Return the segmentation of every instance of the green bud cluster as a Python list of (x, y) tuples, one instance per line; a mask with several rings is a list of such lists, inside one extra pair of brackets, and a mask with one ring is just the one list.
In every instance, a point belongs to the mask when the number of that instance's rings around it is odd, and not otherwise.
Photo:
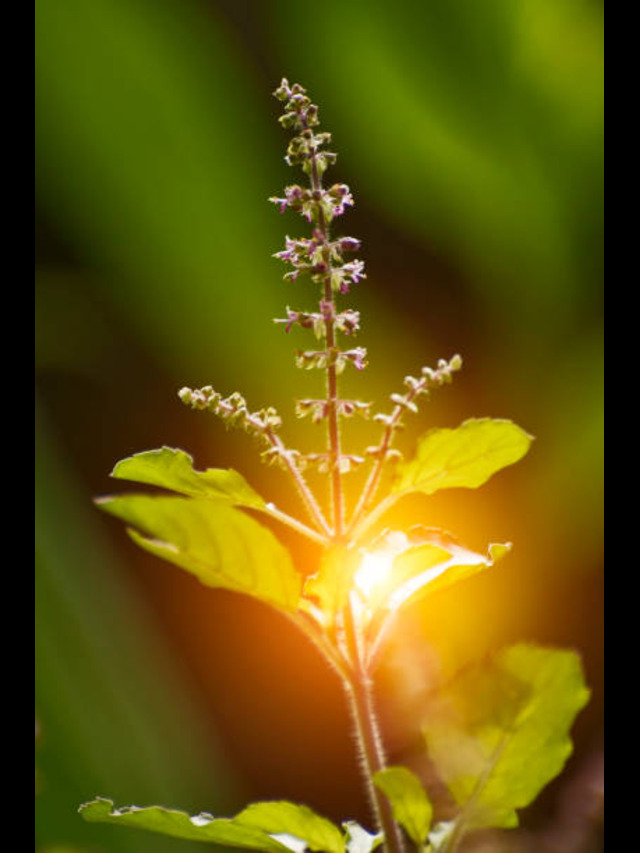
[(178, 393), (179, 398), (187, 405), (196, 410), (207, 410), (217, 415), (229, 426), (238, 426), (250, 433), (261, 435), (272, 433), (280, 427), (282, 422), (280, 417), (274, 408), (268, 407), (255, 412), (249, 412), (245, 398), (236, 391), (225, 399), (209, 385), (195, 390), (184, 386)]

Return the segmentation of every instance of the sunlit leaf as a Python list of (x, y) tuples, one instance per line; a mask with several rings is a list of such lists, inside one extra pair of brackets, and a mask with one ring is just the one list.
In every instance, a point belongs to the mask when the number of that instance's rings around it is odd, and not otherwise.
[(422, 536), (423, 541), (409, 548), (395, 558), (393, 568), (393, 588), (386, 603), (389, 609), (397, 609), (410, 598), (415, 601), (418, 597), (432, 593), (492, 566), (498, 559), (508, 553), (511, 547), (510, 543), (498, 544), (490, 543), (487, 556), (477, 553), (460, 544), (455, 538), (440, 531), (426, 531)]
[(311, 851), (327, 851), (327, 853), (342, 853), (345, 848), (343, 837), (339, 829), (329, 820), (320, 816), (307, 806), (285, 801), (253, 803), (235, 817), (234, 821), (240, 825), (257, 829), (277, 836), (281, 834), (293, 836), (304, 841)]
[(115, 809), (112, 801), (102, 798), (98, 798), (81, 806), (79, 810), (83, 818), (89, 822), (103, 822), (150, 831), (179, 838), (264, 851), (280, 851), (290, 849), (262, 830), (238, 822), (234, 819), (216, 818), (207, 813), (191, 816), (184, 812), (158, 806), (144, 807), (133, 806)]
[(483, 418), (468, 420), (455, 429), (435, 429), (426, 433), (420, 441), (414, 459), (400, 466), (397, 479), (392, 490), (396, 494), (415, 492), (431, 494), (441, 489), (458, 487), (477, 488), (502, 468), (515, 463), (526, 454), (533, 438), (509, 420)]
[(200, 471), (194, 469), (192, 457), (183, 450), (165, 447), (159, 449), (141, 452), (120, 461), (116, 464), (111, 474), (114, 478), (157, 486), (190, 496), (203, 497), (226, 501), (234, 505), (262, 509), (266, 502), (251, 487), (239, 473), (231, 469), (208, 469)]
[(342, 824), (346, 834), (346, 853), (370, 853), (382, 843), (384, 835), (380, 832), (375, 834), (370, 833), (355, 821), (346, 821)]
[(387, 768), (375, 774), (374, 779), (375, 785), (383, 792), (390, 802), (394, 819), (403, 827), (417, 846), (424, 843), (430, 828), (433, 813), (433, 809), (422, 784), (418, 777), (406, 767), (396, 766)]
[(193, 573), (206, 585), (224, 588), (247, 594), (283, 610), (295, 610), (299, 599), (301, 583), (288, 552), (270, 531), (241, 511), (221, 501), (213, 502), (204, 498), (170, 497), (132, 494), (103, 498), (98, 501), (100, 507), (131, 525), (130, 534), (136, 543), (148, 551)]
[(354, 575), (358, 567), (362, 555), (360, 551), (352, 547), (338, 545), (326, 550), (322, 558), (318, 572), (307, 580), (304, 587), (304, 597), (316, 603), (327, 624), (331, 624), (337, 612), (345, 606), (352, 588)]
[(456, 822), (456, 834), (480, 827), (514, 827), (518, 822), (516, 811), (531, 803), (543, 787), (561, 771), (572, 749), (569, 731), (576, 715), (589, 699), (578, 655), (571, 651), (541, 648), (527, 644), (518, 644), (500, 652), (489, 662), (465, 670), (446, 687), (430, 706), (424, 729), (430, 755), (438, 772), (462, 810)]
[[(362, 591), (368, 607), (372, 612), (383, 610), (395, 611), (411, 598), (414, 603), (421, 597), (441, 589), (493, 565), (495, 561), (510, 550), (510, 544), (490, 544), (487, 555), (479, 554), (467, 548), (451, 535), (438, 529), (416, 526), (406, 533), (399, 531), (387, 531), (381, 535), (363, 561), (355, 576), (355, 584)], [(367, 558), (374, 567), (379, 564), (379, 577), (367, 579)]]

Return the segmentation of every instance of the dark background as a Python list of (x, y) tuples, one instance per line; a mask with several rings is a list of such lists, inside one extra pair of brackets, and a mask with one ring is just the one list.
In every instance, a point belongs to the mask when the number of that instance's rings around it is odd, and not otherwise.
[[(369, 370), (345, 379), (345, 389), (385, 410), (405, 375), (460, 351), (464, 371), (412, 419), (401, 441), (407, 451), (423, 429), (483, 416), (511, 418), (537, 437), (529, 456), (478, 491), (453, 490), (403, 509), (402, 522), (445, 527), (479, 550), (491, 541), (514, 541), (514, 550), (502, 564), (406, 613), (380, 669), (379, 698), (390, 757), (428, 775), (419, 733), (421, 708), (431, 680), (505, 643), (527, 640), (572, 647), (581, 653), (593, 696), (574, 728), (575, 752), (564, 773), (523, 816), (522, 842), (544, 851), (553, 832), (564, 850), (599, 849), (595, 829), (589, 847), (577, 847), (598, 811), (602, 749), (602, 6), (586, 0), (443, 0), (323, 3), (148, 0), (36, 0), (36, 779), (37, 843), (40, 850), (178, 851), (180, 842), (83, 824), (75, 806), (99, 793), (122, 803), (161, 804), (228, 815), (251, 799), (288, 798), (307, 803), (337, 821), (355, 816), (370, 826), (340, 686), (316, 653), (273, 612), (231, 594), (204, 588), (188, 575), (137, 550), (119, 525), (93, 508), (92, 497), (115, 488), (108, 476), (115, 460), (165, 443), (191, 452), (198, 467), (236, 467), (267, 497), (294, 513), (299, 509), (284, 476), (259, 464), (252, 441), (179, 403), (177, 389), (210, 383), (225, 394), (239, 389), (254, 408), (273, 403), (285, 418), (285, 434), (293, 445), (316, 449), (322, 434), (294, 417), (292, 399), (320, 391), (320, 379), (293, 367), (293, 351), (309, 339), (271, 323), (286, 307), (311, 308), (316, 298), (307, 285), (282, 283), (282, 265), (271, 257), (289, 235), (305, 234), (304, 222), (266, 202), (300, 177), (282, 161), (287, 142), (272, 93), (283, 75), (308, 87), (340, 157), (329, 178), (350, 184), (357, 203), (340, 224), (361, 240), (369, 278), (353, 289), (349, 304), (363, 312), (359, 344), (369, 348)], [(352, 450), (376, 442), (374, 427), (361, 424), (347, 435)], [(294, 539), (289, 540), (303, 571), (314, 570)]]

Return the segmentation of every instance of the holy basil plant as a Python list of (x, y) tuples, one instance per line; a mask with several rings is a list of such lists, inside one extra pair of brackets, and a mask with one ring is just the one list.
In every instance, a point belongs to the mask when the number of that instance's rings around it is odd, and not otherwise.
[[(308, 278), (318, 297), (312, 310), (290, 309), (275, 322), (311, 330), (316, 347), (296, 353), (297, 366), (326, 374), (326, 396), (296, 401), (297, 415), (326, 425), (326, 450), (303, 454), (281, 438), (281, 418), (272, 407), (253, 412), (239, 393), (224, 397), (211, 387), (180, 389), (179, 398), (194, 409), (207, 411), (259, 438), (263, 460), (279, 465), (290, 475), (304, 512), (301, 518), (285, 513), (256, 491), (237, 471), (220, 468), (197, 469), (186, 451), (168, 447), (141, 452), (116, 464), (111, 476), (162, 490), (101, 497), (97, 505), (126, 523), (129, 535), (139, 546), (195, 575), (203, 584), (250, 596), (281, 612), (313, 641), (342, 681), (357, 734), (363, 777), (373, 808), (373, 826), (367, 829), (348, 819), (338, 826), (301, 804), (282, 801), (254, 803), (233, 817), (188, 814), (156, 805), (119, 807), (103, 797), (80, 807), (84, 819), (141, 828), (180, 838), (250, 849), (366, 853), (379, 847), (397, 853), (409, 846), (432, 853), (455, 851), (466, 833), (487, 828), (517, 826), (518, 815), (561, 770), (571, 751), (570, 726), (588, 697), (578, 656), (573, 652), (524, 644), (502, 649), (491, 658), (461, 672), (438, 691), (424, 719), (424, 744), (434, 768), (458, 807), (457, 817), (444, 821), (435, 813), (423, 782), (405, 766), (387, 766), (371, 689), (373, 673), (386, 638), (406, 605), (490, 567), (510, 550), (510, 543), (493, 543), (477, 554), (445, 531), (419, 525), (406, 530), (384, 528), (384, 514), (397, 502), (413, 494), (431, 495), (442, 489), (477, 488), (528, 453), (532, 439), (523, 429), (507, 419), (470, 419), (455, 428), (431, 429), (419, 439), (413, 458), (403, 459), (393, 442), (406, 416), (417, 413), (419, 400), (449, 382), (463, 364), (458, 355), (406, 377), (387, 412), (371, 413), (371, 404), (340, 396), (338, 388), (341, 371), (366, 367), (366, 349), (341, 344), (358, 333), (359, 312), (340, 303), (365, 276), (357, 238), (334, 235), (335, 223), (354, 202), (347, 184), (325, 185), (324, 175), (337, 156), (326, 148), (332, 136), (319, 130), (318, 110), (302, 87), (284, 80), (274, 95), (285, 104), (281, 124), (294, 133), (285, 160), (302, 169), (307, 181), (286, 187), (282, 197), (270, 199), (281, 208), (301, 215), (310, 228), (308, 235), (290, 239), (276, 256), (288, 265), (285, 281)], [(303, 575), (272, 529), (274, 520), (320, 544), (322, 556), (313, 575)], [(371, 417), (380, 427), (379, 442), (356, 455), (342, 451), (342, 423), (353, 416)], [(346, 505), (342, 479), (358, 467), (368, 469), (360, 496), (350, 511)], [(304, 476), (312, 468), (325, 475), (330, 485), (331, 505), (325, 508)]]

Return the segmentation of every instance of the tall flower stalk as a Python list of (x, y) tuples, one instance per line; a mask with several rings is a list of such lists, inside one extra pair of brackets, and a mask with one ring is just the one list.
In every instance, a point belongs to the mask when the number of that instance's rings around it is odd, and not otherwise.
[[(381, 649), (405, 605), (489, 567), (511, 547), (491, 544), (486, 554), (473, 553), (449, 533), (422, 525), (403, 531), (380, 526), (389, 507), (409, 496), (450, 488), (478, 488), (498, 471), (524, 457), (532, 438), (510, 420), (485, 418), (467, 420), (457, 428), (429, 430), (420, 440), (414, 457), (404, 462), (393, 442), (406, 414), (417, 414), (419, 399), (449, 382), (463, 364), (459, 355), (405, 377), (403, 391), (390, 394), (391, 411), (372, 415), (381, 432), (377, 443), (357, 455), (342, 451), (342, 420), (371, 414), (369, 402), (339, 396), (339, 377), (344, 369), (365, 369), (366, 349), (342, 344), (359, 330), (360, 312), (339, 303), (365, 277), (363, 261), (352, 256), (361, 248), (359, 239), (334, 234), (335, 223), (354, 202), (347, 184), (325, 185), (325, 175), (337, 156), (326, 148), (332, 135), (319, 129), (318, 109), (302, 86), (283, 80), (274, 94), (285, 105), (280, 123), (294, 134), (287, 148), (286, 163), (301, 168), (307, 185), (292, 184), (270, 201), (303, 217), (311, 233), (287, 240), (276, 256), (287, 264), (286, 282), (308, 279), (317, 290), (314, 308), (289, 308), (275, 323), (312, 330), (317, 345), (296, 353), (297, 367), (325, 372), (325, 397), (296, 400), (296, 414), (326, 425), (326, 444), (319, 452), (304, 453), (288, 446), (281, 436), (282, 418), (272, 407), (253, 412), (238, 391), (224, 397), (211, 386), (180, 389), (179, 398), (193, 409), (207, 411), (259, 438), (264, 461), (278, 464), (289, 474), (306, 514), (305, 521), (285, 512), (260, 496), (237, 471), (213, 468), (198, 471), (185, 451), (166, 447), (133, 455), (115, 465), (113, 477), (161, 487), (172, 495), (125, 494), (98, 499), (101, 507), (126, 522), (136, 544), (196, 575), (205, 584), (252, 596), (286, 616), (311, 640), (342, 681), (356, 733), (364, 779), (376, 827), (373, 834), (349, 820), (339, 828), (306, 807), (290, 802), (255, 803), (231, 819), (202, 814), (194, 817), (160, 807), (117, 809), (104, 798), (82, 806), (84, 819), (133, 825), (186, 838), (260, 850), (325, 851), (332, 853), (368, 853), (381, 844), (390, 853), (403, 853), (407, 844), (424, 853), (452, 853), (466, 833), (486, 826), (513, 826), (517, 814), (561, 768), (571, 748), (566, 732), (588, 696), (575, 654), (518, 645), (499, 653), (486, 669), (451, 683), (448, 695), (425, 722), (425, 743), (440, 775), (460, 807), (456, 820), (433, 823), (433, 808), (422, 783), (407, 767), (388, 767), (374, 702), (373, 679)], [(256, 512), (288, 526), (322, 546), (322, 555), (313, 575), (303, 576), (278, 538), (254, 518)], [(479, 685), (498, 694), (496, 716), (480, 722), (450, 711), (459, 699), (466, 709), (479, 705), (468, 698)], [(349, 514), (342, 479), (359, 466), (369, 467), (361, 492)], [(304, 477), (310, 467), (327, 476), (330, 504), (325, 508)], [(393, 459), (397, 464), (385, 496), (379, 496), (385, 465)], [(538, 761), (540, 742), (546, 743), (544, 760)], [(485, 729), (492, 733), (489, 743), (481, 738)], [(468, 755), (472, 760), (467, 768), (460, 758)], [(560, 708), (553, 719), (548, 708)]]

